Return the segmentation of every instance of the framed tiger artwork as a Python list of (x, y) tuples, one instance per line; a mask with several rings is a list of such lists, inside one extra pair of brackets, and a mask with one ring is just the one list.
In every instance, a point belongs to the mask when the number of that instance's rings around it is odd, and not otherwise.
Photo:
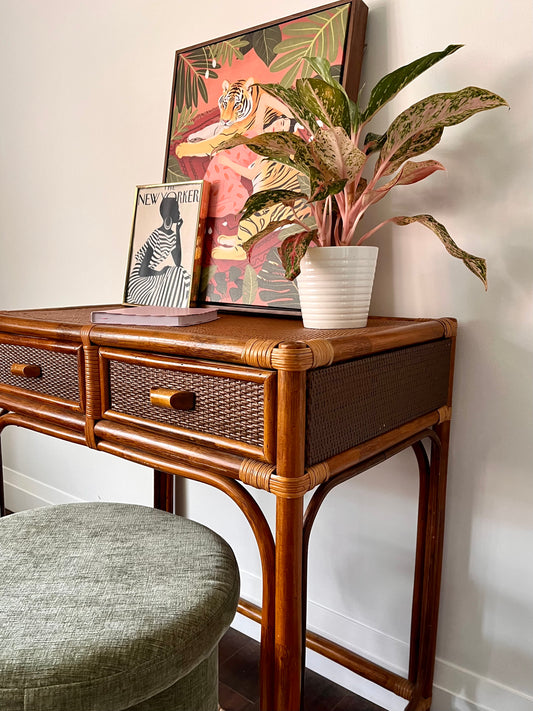
[[(293, 227), (289, 225), (263, 239), (247, 253), (242, 245), (272, 219), (283, 219), (284, 215), (257, 214), (240, 221), (240, 213), (247, 198), (257, 191), (276, 188), (305, 190), (305, 176), (293, 167), (260, 157), (243, 145), (217, 152), (217, 148), (228, 138), (236, 134), (251, 136), (271, 130), (302, 130), (285, 105), (262, 89), (258, 84), (277, 83), (292, 87), (298, 78), (312, 75), (311, 65), (303, 60), (306, 56), (325, 57), (351, 97), (357, 98), (366, 27), (367, 7), (361, 0), (350, 0), (330, 4), (177, 51), (175, 61), (163, 179), (164, 183), (203, 179), (211, 185), (206, 221), (198, 303), (215, 305), (222, 310), (294, 316), (300, 315), (297, 285), (286, 279), (278, 252), (279, 245)], [(305, 202), (297, 208), (299, 218), (305, 219), (309, 210)], [(279, 212), (293, 210), (281, 204), (268, 209)]]

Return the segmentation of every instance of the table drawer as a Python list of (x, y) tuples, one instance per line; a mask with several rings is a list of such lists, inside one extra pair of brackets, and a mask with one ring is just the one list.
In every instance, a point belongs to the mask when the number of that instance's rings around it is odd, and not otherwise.
[(0, 337), (0, 392), (29, 396), (39, 400), (62, 405), (78, 411), (83, 411), (83, 350), (81, 344), (63, 344), (42, 339), (22, 338), (15, 338), (3, 333)]
[(269, 371), (202, 361), (180, 359), (143, 353), (101, 348), (100, 353), (104, 414), (105, 418), (178, 435), (192, 441), (273, 462), (275, 448), (276, 373)]

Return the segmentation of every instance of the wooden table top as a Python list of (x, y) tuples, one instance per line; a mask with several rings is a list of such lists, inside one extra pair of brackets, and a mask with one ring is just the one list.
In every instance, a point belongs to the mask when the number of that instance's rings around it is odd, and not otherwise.
[(0, 331), (65, 341), (80, 341), (82, 332), (90, 328), (90, 340), (93, 344), (192, 356), (238, 363), (249, 363), (250, 348), (268, 352), (280, 344), (297, 342), (313, 347), (319, 342), (327, 342), (327, 347), (331, 354), (330, 363), (448, 336), (452, 319), (415, 319), (371, 317), (366, 328), (321, 330), (304, 328), (301, 319), (265, 316), (220, 313), (218, 320), (186, 327), (130, 326), (105, 324), (91, 324), (90, 311), (121, 306), (116, 304), (29, 310), (0, 311)]

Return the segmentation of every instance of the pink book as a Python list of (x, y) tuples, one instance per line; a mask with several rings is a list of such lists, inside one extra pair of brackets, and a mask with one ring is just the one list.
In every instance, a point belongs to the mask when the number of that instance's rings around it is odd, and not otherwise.
[(148, 325), (171, 326), (186, 326), (203, 323), (215, 320), (218, 316), (216, 307), (183, 308), (144, 306), (134, 306), (130, 307), (99, 310), (91, 312), (91, 323), (119, 324), (124, 325)]

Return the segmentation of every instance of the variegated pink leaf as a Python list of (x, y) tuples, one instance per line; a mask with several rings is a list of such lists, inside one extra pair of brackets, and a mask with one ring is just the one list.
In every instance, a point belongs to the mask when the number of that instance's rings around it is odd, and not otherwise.
[(295, 134), (284, 131), (262, 133), (252, 138), (237, 134), (227, 139), (216, 148), (214, 152), (218, 152), (244, 144), (257, 154), (278, 162), (294, 167), (307, 174), (312, 161), (307, 142)]
[(395, 177), (390, 181), (376, 189), (369, 191), (362, 197), (361, 204), (361, 209), (366, 210), (369, 206), (378, 202), (387, 195), (392, 188), (398, 185), (408, 185), (420, 181), (439, 170), (445, 170), (444, 166), (437, 161), (432, 160), (418, 162), (408, 161), (402, 167)]
[(399, 216), (394, 218), (390, 221), (402, 226), (416, 222), (420, 223), (434, 232), (442, 242), (445, 248), (451, 256), (461, 259), (469, 270), (473, 272), (483, 283), (486, 291), (488, 287), (487, 280), (487, 265), (485, 259), (468, 253), (458, 247), (449, 234), (445, 227), (430, 215), (424, 214), (412, 216)]
[(311, 78), (301, 79), (296, 80), (296, 90), (302, 102), (307, 108), (312, 113), (326, 125), (331, 128), (341, 126), (349, 133), (351, 129), (350, 120), (350, 114), (347, 97), (341, 86), (337, 83), (329, 83), (318, 77)]
[(288, 236), (282, 243), (278, 250), (285, 272), (285, 276), (288, 280), (292, 280), (298, 276), (300, 272), (300, 263), (309, 246), (312, 241), (316, 241), (317, 235), (317, 229), (309, 231), (305, 231)]
[(333, 180), (347, 179), (352, 181), (359, 174), (366, 160), (366, 156), (360, 149), (355, 146), (343, 128), (339, 126), (332, 128), (322, 128), (316, 134), (313, 141), (309, 144), (309, 148), (318, 165), (324, 168), (323, 173), (328, 175), (328, 179)]
[(406, 185), (415, 183), (422, 180), (437, 171), (445, 170), (444, 166), (439, 161), (432, 160), (431, 160), (417, 162), (411, 161), (406, 162), (402, 167), (399, 173), (398, 180), (392, 183), (396, 185)]
[(289, 205), (293, 205), (298, 201), (302, 200), (307, 201), (307, 196), (303, 193), (285, 189), (272, 189), (256, 192), (249, 196), (241, 212), (241, 219), (248, 219), (254, 214), (278, 204)]
[(368, 106), (364, 112), (362, 118), (364, 123), (368, 122), (370, 118), (374, 115), (403, 88), (421, 74), (443, 58), (458, 50), (463, 45), (450, 45), (442, 51), (429, 54), (422, 57), (404, 66), (399, 68), (383, 77), (373, 89), (370, 95)]
[(407, 161), (392, 180), (376, 189), (375, 192), (382, 192), (386, 193), (393, 187), (400, 185), (406, 185), (415, 183), (420, 181), (439, 170), (445, 170), (444, 166), (436, 160), (428, 160), (416, 162), (412, 161)]
[(399, 115), (392, 123), (387, 132), (387, 138), (381, 150), (376, 166), (376, 171), (379, 169), (383, 175), (388, 175), (396, 171), (405, 160), (427, 150), (439, 141), (442, 128), (460, 123), (479, 112), (506, 105), (505, 100), (489, 91), (475, 87), (467, 87), (459, 91), (432, 95), (418, 102)]
[(281, 227), (289, 226), (294, 226), (294, 220), (290, 219), (284, 219), (279, 221), (270, 221), (267, 225), (257, 232), (251, 237), (242, 243), (243, 250), (248, 254), (255, 244), (263, 238)]
[[(439, 143), (445, 128), (441, 126), (434, 129), (417, 134), (403, 144), (396, 152), (382, 173), (385, 176), (393, 173), (400, 168), (402, 164), (410, 158), (418, 156), (428, 151)], [(379, 166), (379, 160), (376, 164), (376, 171)]]

